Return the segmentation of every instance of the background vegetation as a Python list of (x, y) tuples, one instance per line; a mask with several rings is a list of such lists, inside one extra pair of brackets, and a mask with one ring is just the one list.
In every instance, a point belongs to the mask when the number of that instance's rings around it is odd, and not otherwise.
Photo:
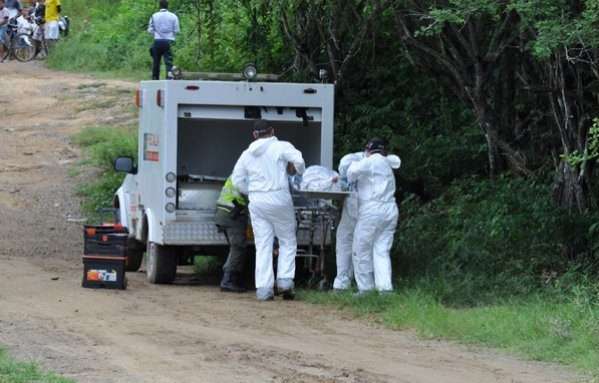
[[(573, 362), (573, 355), (585, 359), (575, 363), (589, 367), (597, 360), (598, 345), (582, 334), (597, 334), (596, 319), (599, 295), (594, 287), (599, 269), (596, 159), (599, 154), (599, 129), (593, 122), (597, 115), (599, 72), (595, 61), (599, 46), (599, 6), (592, 0), (437, 0), (171, 0), (171, 9), (180, 15), (183, 30), (175, 46), (175, 64), (185, 70), (239, 71), (245, 62), (256, 62), (262, 71), (280, 73), (289, 81), (314, 81), (322, 68), (336, 84), (336, 158), (349, 151), (361, 150), (368, 137), (376, 135), (389, 139), (391, 151), (400, 154), (404, 164), (397, 175), (401, 220), (393, 255), (397, 284), (407, 296), (378, 300), (383, 320), (417, 327), (430, 334), (464, 338), (514, 348), (540, 358)], [(153, 0), (64, 0), (65, 13), (72, 14), (74, 33), (51, 54), (50, 66), (69, 70), (118, 72), (148, 79), (150, 37), (144, 30), (157, 2)], [(485, 333), (489, 326), (502, 327), (493, 318), (520, 325), (528, 336), (569, 334), (578, 341), (567, 342), (559, 336), (545, 345), (571, 351), (583, 348), (592, 354), (551, 354), (535, 349), (526, 349)], [(129, 151), (136, 143), (112, 133), (108, 144), (84, 142), (101, 165), (115, 149)], [(120, 178), (109, 173), (101, 192), (92, 198), (93, 206), (103, 203)], [(411, 313), (406, 302), (425, 296), (431, 312)], [(480, 319), (468, 324), (458, 307)], [(425, 314), (445, 319), (434, 323), (420, 317)], [(515, 327), (511, 328), (513, 341), (523, 338)], [(344, 298), (326, 298), (344, 304)], [(463, 325), (461, 337), (454, 326)], [(547, 326), (558, 315), (555, 327)]]

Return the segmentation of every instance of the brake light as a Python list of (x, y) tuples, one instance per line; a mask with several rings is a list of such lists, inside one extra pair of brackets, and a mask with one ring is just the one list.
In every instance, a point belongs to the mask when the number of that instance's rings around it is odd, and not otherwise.
[(135, 104), (137, 108), (141, 108), (143, 103), (142, 102), (142, 93), (140, 89), (137, 89), (135, 93)]
[(156, 97), (156, 102), (157, 106), (162, 107), (164, 106), (163, 99), (163, 94), (162, 90), (157, 90)]

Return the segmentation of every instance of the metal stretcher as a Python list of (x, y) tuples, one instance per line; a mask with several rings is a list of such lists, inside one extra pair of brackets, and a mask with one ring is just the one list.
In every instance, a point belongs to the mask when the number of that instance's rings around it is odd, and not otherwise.
[(344, 199), (348, 196), (350, 192), (306, 191), (295, 191), (293, 195), (297, 224), (297, 237), (304, 239), (303, 243), (308, 243), (308, 245), (298, 250), (297, 256), (304, 259), (304, 265), (311, 275), (309, 286), (323, 290), (329, 288), (329, 282), (325, 273), (327, 250), (331, 251), (334, 238)]

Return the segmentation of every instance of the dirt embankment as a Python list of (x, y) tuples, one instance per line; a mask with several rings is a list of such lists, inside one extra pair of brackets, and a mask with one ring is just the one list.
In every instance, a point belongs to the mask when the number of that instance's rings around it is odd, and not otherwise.
[(251, 293), (235, 296), (223, 294), (214, 287), (191, 285), (156, 286), (147, 284), (142, 273), (129, 274), (129, 289), (125, 291), (94, 291), (80, 288), (80, 224), (69, 222), (80, 216), (73, 190), (75, 180), (68, 171), (79, 157), (78, 149), (69, 144), (69, 137), (84, 126), (108, 124), (117, 125), (132, 121), (131, 94), (134, 84), (48, 71), (36, 64), (0, 64), (0, 278), (0, 342), (19, 358), (36, 360), (44, 366), (81, 382), (203, 382), (355, 383), (362, 382), (531, 382), (570, 382), (576, 380), (572, 374), (553, 366), (519, 361), (487, 351), (473, 350), (443, 342), (417, 340), (411, 333), (388, 330), (328, 309), (294, 302), (257, 303)]

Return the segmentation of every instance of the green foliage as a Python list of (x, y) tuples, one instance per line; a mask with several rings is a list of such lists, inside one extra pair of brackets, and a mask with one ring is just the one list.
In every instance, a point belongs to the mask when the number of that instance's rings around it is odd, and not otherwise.
[(594, 118), (592, 127), (589, 130), (587, 141), (587, 147), (584, 153), (576, 151), (565, 157), (571, 166), (577, 166), (587, 161), (595, 161), (599, 156), (599, 118)]
[[(526, 295), (544, 287), (545, 275), (561, 274), (570, 268), (575, 260), (579, 264), (592, 263), (593, 259), (591, 252), (592, 234), (589, 230), (598, 217), (571, 215), (554, 207), (548, 194), (548, 186), (544, 183), (503, 177), (494, 181), (472, 179), (455, 183), (443, 196), (428, 204), (422, 205), (414, 198), (407, 199), (402, 205), (402, 222), (398, 231), (396, 255), (399, 276), (404, 279), (427, 278), (435, 288), (435, 294), (444, 302), (455, 305), (474, 305), (483, 304), (503, 296)], [(564, 244), (576, 245), (579, 256), (576, 260), (568, 258)]]
[(299, 298), (313, 303), (333, 305), (379, 321), (393, 328), (401, 329), (408, 328), (416, 329), (421, 336), (429, 338), (444, 338), (472, 344), (481, 344), (507, 350), (535, 360), (565, 363), (576, 367), (587, 373), (599, 374), (599, 309), (598, 288), (593, 284), (575, 284), (571, 290), (561, 290), (554, 295), (533, 294), (523, 298), (504, 300), (493, 305), (464, 309), (446, 307), (428, 286), (404, 288), (394, 294), (382, 296), (374, 294), (358, 298), (348, 294), (327, 294), (303, 291), (299, 294)]
[(11, 360), (4, 350), (0, 349), (0, 383), (29, 383), (33, 382), (40, 383), (73, 383), (72, 380), (64, 378), (51, 374), (42, 372), (34, 363), (22, 363)]
[(112, 206), (113, 194), (122, 182), (124, 175), (113, 171), (113, 161), (120, 156), (129, 156), (137, 158), (137, 130), (133, 128), (92, 127), (83, 130), (74, 137), (72, 141), (84, 149), (85, 157), (84, 164), (93, 167), (99, 174), (97, 178), (79, 186), (79, 194), (84, 197), (83, 204), (83, 210), (89, 215), (95, 216), (95, 212), (99, 209)]

